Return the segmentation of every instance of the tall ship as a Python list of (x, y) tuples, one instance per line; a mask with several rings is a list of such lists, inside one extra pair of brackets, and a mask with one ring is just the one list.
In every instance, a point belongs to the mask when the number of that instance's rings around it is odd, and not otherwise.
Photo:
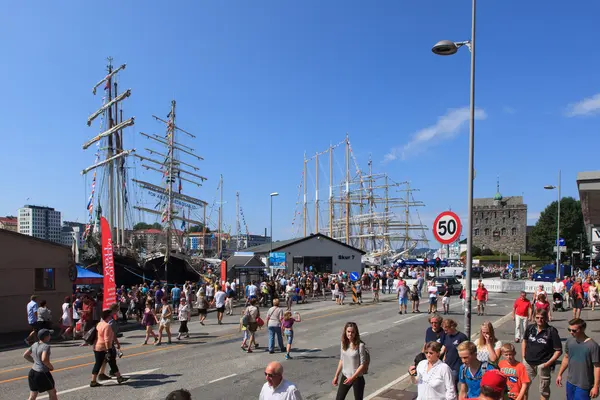
[[(429, 246), (426, 234), (427, 227), (422, 223), (418, 210), (425, 204), (415, 199), (414, 193), (418, 191), (407, 182), (397, 182), (386, 173), (373, 173), (373, 164), (370, 158), (366, 170), (360, 167), (353, 153), (348, 134), (343, 141), (309, 157), (305, 155), (301, 181), (298, 187), (298, 197), (292, 223), (298, 236), (319, 232), (347, 244), (360, 249), (368, 253), (362, 258), (366, 265), (380, 265), (389, 264), (411, 256), (417, 248)], [(314, 195), (309, 193), (308, 186), (314, 187)]]
[[(87, 125), (99, 124), (99, 133), (83, 144), (83, 150), (95, 149), (95, 162), (81, 172), (87, 179), (91, 176), (90, 192), (87, 204), (88, 218), (84, 235), (92, 256), (87, 260), (88, 268), (102, 273), (99, 221), (101, 217), (105, 217), (110, 227), (114, 245), (115, 272), (117, 283), (126, 285), (138, 283), (142, 280), (159, 280), (165, 282), (182, 282), (188, 280), (198, 280), (200, 273), (192, 267), (186, 246), (186, 228), (192, 225), (206, 226), (206, 202), (186, 194), (183, 189), (185, 184), (200, 187), (206, 178), (199, 174), (199, 168), (192, 162), (203, 160), (192, 147), (181, 142), (179, 135), (194, 139), (194, 135), (176, 125), (176, 101), (172, 101), (166, 119), (153, 115), (153, 119), (164, 126), (164, 134), (139, 133), (152, 144), (141, 154), (125, 147), (125, 134), (135, 123), (135, 117), (125, 118), (123, 106), (132, 93), (131, 89), (120, 91), (119, 76), (126, 68), (126, 63), (114, 68), (112, 58), (108, 58), (107, 73), (91, 90), (96, 96), (102, 89), (101, 106), (88, 117)], [(141, 214), (152, 215), (161, 228), (139, 233), (130, 229), (141, 219)], [(137, 167), (156, 173), (157, 178), (153, 183), (129, 177), (130, 172)], [(145, 207), (146, 203), (131, 194), (137, 188), (150, 197), (153, 206)], [(203, 222), (192, 218), (201, 212), (204, 216)]]
[(101, 216), (106, 218), (110, 227), (114, 245), (115, 274), (118, 282), (126, 284), (139, 281), (136, 275), (143, 275), (138, 255), (130, 246), (127, 236), (130, 231), (126, 228), (131, 222), (132, 217), (128, 189), (127, 164), (129, 156), (135, 153), (135, 149), (126, 149), (125, 140), (127, 129), (135, 124), (135, 117), (125, 119), (123, 105), (132, 93), (131, 89), (120, 90), (119, 77), (126, 68), (126, 63), (115, 68), (112, 63), (113, 59), (109, 57), (105, 76), (93, 86), (92, 93), (96, 96), (101, 88), (101, 106), (87, 118), (88, 128), (97, 125), (98, 133), (83, 144), (83, 150), (95, 150), (95, 162), (80, 172), (87, 180), (91, 176), (90, 193), (87, 204), (88, 219), (84, 234), (84, 238), (90, 250), (90, 256), (88, 260), (88, 268), (102, 273), (99, 221)]
[[(196, 139), (195, 135), (176, 125), (176, 101), (172, 99), (170, 109), (165, 120), (153, 114), (154, 119), (164, 126), (164, 135), (139, 133), (155, 147), (147, 147), (145, 155), (135, 154), (144, 169), (155, 172), (158, 178), (156, 183), (133, 179), (132, 181), (149, 194), (155, 203), (154, 208), (135, 205), (134, 209), (159, 218), (163, 228), (154, 242), (141, 249), (142, 264), (145, 271), (166, 282), (181, 282), (199, 279), (200, 273), (193, 268), (186, 244), (186, 227), (193, 225), (206, 227), (206, 202), (185, 193), (184, 187), (190, 185), (200, 187), (207, 178), (199, 174), (199, 168), (193, 163), (204, 159), (191, 147), (183, 142), (183, 137)], [(195, 216), (201, 208), (204, 213), (203, 221), (192, 220), (192, 212)]]

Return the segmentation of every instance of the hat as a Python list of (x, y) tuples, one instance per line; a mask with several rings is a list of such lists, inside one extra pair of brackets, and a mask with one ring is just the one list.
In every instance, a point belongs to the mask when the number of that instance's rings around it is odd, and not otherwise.
[(55, 332), (52, 330), (44, 329), (40, 329), (37, 334), (39, 340), (43, 340), (46, 336), (49, 336), (53, 334)]
[(486, 386), (491, 390), (497, 393), (501, 393), (505, 391), (507, 387), (506, 383), (507, 377), (498, 370), (488, 370), (483, 376), (480, 384), (481, 387)]

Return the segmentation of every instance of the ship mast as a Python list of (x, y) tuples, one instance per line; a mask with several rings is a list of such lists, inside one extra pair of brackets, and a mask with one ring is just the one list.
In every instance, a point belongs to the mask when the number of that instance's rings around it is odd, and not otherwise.
[[(96, 170), (101, 167), (106, 171), (108, 182), (108, 215), (107, 219), (113, 236), (116, 240), (117, 248), (125, 243), (124, 234), (124, 209), (126, 201), (123, 187), (125, 186), (124, 167), (124, 158), (136, 150), (124, 150), (122, 138), (123, 129), (134, 124), (134, 117), (123, 122), (122, 109), (120, 111), (121, 121), (119, 121), (119, 107), (122, 101), (131, 96), (131, 88), (119, 95), (116, 79), (117, 73), (125, 69), (126, 63), (114, 69), (112, 64), (113, 58), (108, 56), (107, 75), (94, 86), (92, 91), (95, 96), (97, 88), (104, 84), (104, 89), (107, 94), (103, 105), (88, 117), (87, 123), (89, 127), (97, 117), (102, 116), (106, 123), (105, 130), (89, 140), (82, 146), (84, 150), (95, 144), (106, 143), (104, 161), (97, 160), (95, 164), (84, 169), (80, 174), (84, 175), (91, 171), (96, 174)], [(92, 225), (93, 191), (88, 206), (90, 214), (90, 220), (89, 224), (90, 230)], [(98, 211), (102, 208), (98, 206)]]
[[(175, 203), (183, 209), (188, 208), (206, 207), (207, 203), (202, 200), (182, 194), (182, 181), (188, 182), (200, 187), (207, 178), (182, 168), (182, 165), (187, 165), (197, 172), (199, 168), (179, 160), (178, 153), (184, 153), (200, 161), (202, 157), (196, 155), (194, 149), (177, 141), (177, 133), (183, 133), (192, 138), (196, 138), (196, 136), (176, 125), (176, 101), (172, 99), (170, 111), (166, 120), (153, 115), (153, 118), (166, 126), (166, 134), (162, 136), (156, 134), (152, 135), (140, 132), (141, 135), (163, 146), (166, 150), (166, 154), (149, 149), (145, 149), (152, 155), (157, 155), (163, 157), (163, 161), (135, 154), (143, 162), (142, 166), (146, 169), (161, 173), (165, 179), (162, 186), (154, 185), (150, 183), (134, 179), (133, 181), (158, 198), (164, 209), (160, 211), (138, 206), (133, 207), (144, 212), (156, 215), (160, 215), (166, 236), (165, 250), (164, 255), (165, 279), (168, 283), (168, 265), (170, 260), (174, 240), (173, 227), (174, 221), (178, 220), (195, 225), (205, 224), (205, 220), (201, 222), (186, 217), (183, 211), (181, 216), (176, 210)], [(179, 188), (175, 190), (176, 181), (179, 180)], [(158, 166), (153, 166), (147, 163), (151, 163)]]

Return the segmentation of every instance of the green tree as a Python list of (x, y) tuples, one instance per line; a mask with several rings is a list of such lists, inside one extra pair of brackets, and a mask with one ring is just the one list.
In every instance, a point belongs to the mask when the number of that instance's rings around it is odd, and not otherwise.
[[(560, 209), (560, 237), (564, 239), (568, 249), (588, 248), (584, 222), (581, 208), (580, 201), (570, 197), (561, 198)], [(541, 213), (537, 223), (532, 230), (529, 237), (529, 244), (534, 254), (541, 258), (548, 258), (552, 259), (554, 254), (553, 248), (556, 244), (557, 234), (557, 210), (558, 202), (554, 201)]]
[[(472, 256), (474, 257), (483, 255), (482, 254), (482, 249), (476, 246), (472, 246)], [(463, 251), (460, 255), (461, 257), (466, 256), (466, 251)]]
[[(193, 226), (188, 229), (188, 232), (203, 232), (203, 230), (204, 228), (202, 224), (197, 225)], [(211, 232), (209, 227), (206, 227), (206, 233)]]
[(157, 222), (152, 224), (150, 224), (143, 222), (138, 222), (140, 223), (136, 223), (133, 227), (133, 230), (153, 229), (157, 229), (162, 230), (162, 226), (161, 224)]

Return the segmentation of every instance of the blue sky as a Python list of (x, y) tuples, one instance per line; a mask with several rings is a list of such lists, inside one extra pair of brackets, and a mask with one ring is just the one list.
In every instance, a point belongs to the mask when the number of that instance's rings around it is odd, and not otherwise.
[[(206, 159), (200, 165), (202, 174), (210, 178), (201, 189), (183, 188), (213, 204), (220, 173), (225, 179), (226, 222), (234, 226), (235, 191), (239, 191), (250, 232), (261, 233), (269, 224), (269, 192), (279, 191), (274, 210), (274, 238), (290, 237), (295, 231), (291, 224), (297, 198), (304, 151), (312, 155), (349, 135), (356, 160), (365, 168), (370, 154), (376, 171), (387, 172), (397, 181), (410, 180), (427, 206), (420, 213), (428, 226), (437, 214), (449, 207), (466, 217), (469, 83), (469, 55), (466, 49), (451, 57), (434, 56), (429, 48), (440, 39), (467, 40), (470, 35), (471, 2), (423, 1), (181, 1), (175, 2), (127, 1), (109, 9), (91, 1), (9, 2), (3, 8), (4, 22), (0, 27), (3, 56), (0, 72), (4, 79), (0, 107), (2, 141), (0, 215), (14, 214), (25, 202), (55, 207), (63, 212), (63, 219), (85, 221), (89, 181), (80, 176), (81, 169), (93, 163), (93, 151), (83, 151), (80, 146), (99, 129), (86, 127), (86, 117), (100, 106), (100, 96), (93, 96), (90, 89), (103, 75), (107, 55), (128, 66), (119, 81), (134, 92), (126, 103), (126, 116), (136, 116), (136, 125), (126, 133), (126, 147), (142, 148), (145, 144), (138, 132), (162, 132), (150, 114), (166, 116), (172, 97), (178, 101), (178, 123), (199, 136), (192, 146)], [(557, 195), (541, 188), (556, 182), (558, 169), (562, 168), (563, 195), (577, 197), (576, 172), (598, 169), (593, 150), (600, 146), (600, 87), (597, 74), (600, 57), (596, 51), (598, 2), (590, 0), (573, 3), (508, 1), (481, 1), (478, 7), (476, 101), (479, 119), (476, 124), (476, 197), (493, 197), (498, 174), (503, 195), (523, 195), (529, 207), (529, 223), (534, 223), (539, 212)], [(150, 173), (138, 172), (138, 178), (152, 180)]]

